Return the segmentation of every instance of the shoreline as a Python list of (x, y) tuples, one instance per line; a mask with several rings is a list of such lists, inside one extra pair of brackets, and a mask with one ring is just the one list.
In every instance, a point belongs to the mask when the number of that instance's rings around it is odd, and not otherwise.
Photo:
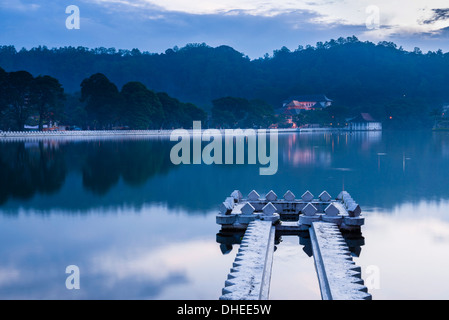
[[(173, 131), (180, 129), (167, 129), (165, 130), (92, 130), (70, 131), (14, 131), (0, 132), (0, 138), (22, 138), (57, 137), (109, 137), (118, 136), (116, 137), (125, 136), (146, 136), (169, 137)], [(190, 134), (200, 134), (209, 129), (202, 129), (201, 131), (190, 129), (181, 129), (186, 131)], [(279, 133), (286, 132), (299, 132), (299, 129), (276, 129)], [(215, 129), (224, 134), (226, 129)], [(248, 129), (240, 129), (244, 131)], [(268, 131), (271, 129), (263, 129)]]
[[(0, 139), (13, 138), (53, 138), (65, 137), (69, 138), (98, 137), (170, 137), (173, 131), (178, 130), (179, 129), (168, 129), (166, 130), (93, 130), (71, 131), (10, 131), (0, 132)], [(278, 133), (312, 133), (335, 132), (356, 132), (343, 128), (283, 128), (281, 129), (262, 129), (268, 132), (271, 130), (277, 130)], [(186, 130), (188, 134), (200, 134), (209, 129), (202, 129), (201, 131), (190, 129), (182, 129)], [(363, 132), (381, 132), (381, 130), (366, 130)], [(217, 129), (221, 134), (225, 134), (225, 129)], [(239, 129), (244, 131), (249, 129)], [(255, 131), (260, 129), (251, 129)], [(230, 129), (233, 130), (240, 130), (238, 129)]]

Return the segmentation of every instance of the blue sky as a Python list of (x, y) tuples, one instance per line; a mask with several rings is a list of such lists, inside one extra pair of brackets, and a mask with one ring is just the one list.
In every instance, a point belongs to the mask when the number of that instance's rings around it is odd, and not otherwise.
[[(445, 52), (449, 51), (449, 3), (445, 0), (308, 0), (304, 1), (286, 0), (269, 1), (265, 0), (84, 0), (49, 0), (45, 1), (29, 0), (1, 0), (0, 5), (0, 45), (15, 45), (18, 49), (44, 45), (51, 47), (69, 46), (110, 47), (125, 49), (138, 48), (143, 51), (162, 52), (175, 46), (181, 47), (189, 43), (206, 43), (211, 46), (228, 45), (252, 58), (257, 58), (285, 46), (293, 51), (300, 45), (313, 45), (317, 42), (355, 35), (361, 40), (378, 41), (392, 41), (408, 50), (419, 47), (424, 51), (441, 49)], [(66, 7), (70, 5), (77, 5), (80, 11), (80, 29), (66, 29)]]

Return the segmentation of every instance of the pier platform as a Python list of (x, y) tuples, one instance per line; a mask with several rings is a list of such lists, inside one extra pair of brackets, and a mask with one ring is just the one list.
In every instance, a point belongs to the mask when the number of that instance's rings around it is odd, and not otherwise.
[(361, 228), (365, 221), (361, 214), (361, 208), (352, 198), (347, 191), (342, 191), (334, 200), (325, 190), (316, 198), (307, 190), (298, 200), (291, 191), (287, 191), (280, 200), (272, 190), (263, 197), (254, 190), (244, 199), (240, 191), (236, 190), (220, 205), (220, 212), (216, 217), (216, 223), (222, 226), (217, 239), (224, 254), (231, 252), (233, 244), (241, 244), (219, 299), (228, 300), (268, 300), (275, 243), (279, 243), (279, 237), (286, 235), (298, 235), (306, 253), (314, 258), (322, 300), (367, 300), (372, 298), (361, 277), (361, 268), (354, 263), (352, 255), (359, 255), (364, 239), (361, 235)]
[[(287, 191), (281, 199), (272, 191), (262, 197), (253, 189), (245, 200), (239, 190), (235, 190), (220, 206), (220, 212), (216, 217), (217, 224), (221, 225), (223, 229), (230, 230), (245, 230), (250, 221), (259, 220), (271, 221), (275, 224), (278, 231), (296, 232), (308, 230), (313, 222), (321, 221), (335, 223), (342, 231), (355, 232), (359, 232), (362, 225), (364, 225), (364, 217), (361, 216), (361, 208), (353, 199), (347, 191), (343, 191), (334, 199), (324, 190), (316, 199), (310, 191), (306, 191), (298, 200), (291, 191)], [(298, 222), (291, 223), (292, 220)]]

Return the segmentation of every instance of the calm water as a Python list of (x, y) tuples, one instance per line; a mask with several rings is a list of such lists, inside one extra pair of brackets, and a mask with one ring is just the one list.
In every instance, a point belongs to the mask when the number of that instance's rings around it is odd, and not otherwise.
[[(163, 138), (130, 139), (13, 141), (0, 142), (0, 299), (218, 299), (238, 247), (224, 255), (216, 238), (220, 228), (214, 223), (218, 205), (236, 188), (247, 194), (254, 188), (262, 194), (272, 189), (281, 197), (290, 188), (298, 197), (308, 189), (316, 195), (326, 189), (333, 197), (344, 187), (361, 206), (367, 221), (362, 230), (365, 242), (356, 261), (364, 269), (374, 265), (379, 271), (379, 288), (371, 290), (374, 299), (449, 299), (449, 145), (449, 135), (445, 133), (417, 132), (385, 132), (352, 134), (284, 134), (279, 136), (279, 170), (275, 176), (259, 176), (259, 165), (171, 165), (169, 155), (173, 142)], [(307, 255), (298, 237), (283, 237), (275, 251), (270, 299), (320, 299), (312, 258)], [(81, 290), (66, 290), (67, 265), (76, 265), (80, 268)]]

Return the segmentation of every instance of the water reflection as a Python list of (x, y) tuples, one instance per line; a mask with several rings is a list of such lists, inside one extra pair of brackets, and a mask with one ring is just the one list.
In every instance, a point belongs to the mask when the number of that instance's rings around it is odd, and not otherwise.
[(17, 141), (0, 143), (0, 212), (14, 213), (20, 208), (36, 209), (43, 212), (56, 208), (69, 212), (73, 211), (80, 212), (102, 207), (113, 208), (128, 206), (139, 208), (147, 204), (164, 203), (171, 207), (203, 212), (213, 209), (230, 190), (240, 189), (245, 195), (254, 189), (266, 192), (274, 188), (279, 194), (291, 188), (294, 193), (309, 190), (313, 193), (326, 190), (332, 195), (338, 194), (344, 186), (364, 208), (382, 207), (388, 209), (405, 201), (412, 202), (421, 200), (448, 199), (446, 177), (449, 173), (448, 159), (449, 137), (448, 133), (414, 132), (375, 132), (361, 133), (279, 134), (279, 169), (277, 174), (272, 176), (259, 176), (259, 165), (172, 165), (169, 157), (171, 148), (175, 143), (165, 139), (152, 138), (138, 139), (77, 140)]
[[(16, 217), (0, 216), (0, 249), (2, 253), (0, 257), (0, 299), (217, 299), (224, 281), (219, 275), (227, 273), (233, 257), (223, 257), (212, 240), (210, 230), (216, 219), (211, 214), (206, 219), (201, 216), (190, 216), (185, 212), (172, 212), (164, 206), (149, 206), (137, 211), (131, 209), (102, 213), (91, 212), (86, 216), (76, 215), (66, 216), (56, 212), (50, 216), (44, 217), (38, 213), (29, 211)], [(80, 268), (80, 290), (67, 290), (65, 286), (65, 267), (73, 264)]]
[(449, 201), (421, 201), (417, 203), (404, 203), (394, 207), (391, 211), (375, 210), (365, 213), (367, 222), (363, 231), (367, 241), (364, 247), (364, 252), (356, 262), (365, 271), (371, 266), (376, 266), (379, 271), (379, 287), (370, 291), (374, 299), (449, 299), (449, 289), (447, 285), (449, 278), (447, 271), (449, 267), (449, 261), (447, 253), (449, 249)]
[[(57, 298), (69, 299), (92, 298), (181, 299), (215, 299), (219, 297), (241, 236), (216, 235), (215, 217), (218, 206), (230, 191), (238, 189), (245, 195), (256, 188), (262, 195), (272, 189), (279, 195), (290, 189), (298, 195), (308, 189), (315, 195), (325, 189), (334, 197), (344, 187), (361, 206), (366, 219), (363, 229), (363, 239), (346, 239), (362, 271), (373, 265), (380, 267), (380, 290), (370, 291), (374, 299), (449, 298), (447, 286), (449, 261), (445, 252), (449, 252), (449, 194), (447, 180), (449, 172), (449, 134), (425, 132), (384, 132), (380, 134), (279, 134), (279, 172), (273, 176), (259, 176), (259, 165), (195, 165), (173, 166), (168, 158), (172, 143), (166, 139), (128, 139), (67, 140), (63, 139), (0, 141), (0, 290), (0, 298)], [(271, 298), (320, 298), (308, 237), (281, 236), (278, 240), (273, 267)], [(65, 289), (65, 266), (78, 264), (82, 275), (80, 292)], [(292, 280), (302, 285), (292, 288)]]
[[(245, 231), (234, 231), (220, 230), (220, 232), (216, 234), (216, 241), (219, 245), (221, 251), (224, 256), (231, 253), (234, 247), (240, 245)], [(278, 244), (279, 245), (283, 242), (283, 237), (298, 237), (298, 241), (301, 246), (305, 254), (309, 257), (313, 256), (312, 244), (311, 243), (309, 231), (302, 231), (296, 234), (285, 234), (282, 232), (277, 231), (275, 238), (275, 252)], [(342, 233), (350, 252), (353, 257), (360, 257), (362, 247), (365, 243), (365, 239), (361, 233)]]
[(112, 141), (96, 143), (89, 143), (85, 145), (83, 150), (77, 152), (87, 155), (82, 166), (82, 178), (85, 189), (101, 195), (107, 193), (112, 187), (118, 183), (120, 178), (123, 179), (124, 183), (131, 186), (140, 186), (157, 174), (165, 174), (173, 167), (168, 156), (169, 154), (169, 145), (165, 142), (161, 140), (141, 141), (120, 141)]
[(0, 204), (6, 202), (10, 196), (25, 199), (30, 198), (37, 192), (44, 194), (49, 194), (57, 192), (63, 186), (67, 170), (66, 163), (64, 159), (64, 155), (57, 144), (49, 143), (7, 143), (1, 145), (0, 160)]
[(170, 147), (165, 140), (157, 139), (147, 140), (125, 139), (80, 141), (60, 140), (25, 141), (6, 142), (0, 143), (0, 205), (11, 199), (26, 200), (33, 198), (36, 194), (49, 196), (57, 193), (64, 187), (71, 187), (72, 181), (66, 181), (67, 176), (74, 173), (82, 182), (83, 191), (81, 195), (91, 193), (100, 196), (108, 194), (115, 185), (122, 181), (128, 186), (137, 187), (141, 186), (154, 176), (166, 174), (173, 167), (168, 157)]

